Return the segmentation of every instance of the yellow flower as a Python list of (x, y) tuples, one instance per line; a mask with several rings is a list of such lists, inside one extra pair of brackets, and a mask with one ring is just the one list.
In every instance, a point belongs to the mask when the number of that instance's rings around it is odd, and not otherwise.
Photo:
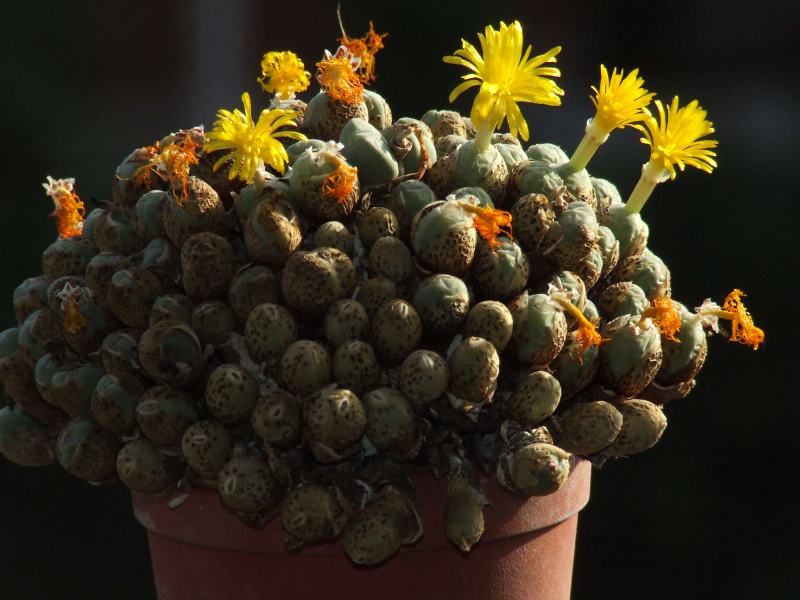
[(683, 172), (686, 165), (692, 166), (709, 173), (717, 166), (714, 149), (719, 143), (715, 140), (702, 138), (714, 132), (713, 124), (706, 119), (707, 112), (694, 100), (684, 107), (679, 107), (679, 99), (676, 95), (666, 111), (660, 100), (655, 101), (659, 114), (658, 121), (646, 107), (642, 109), (646, 116), (643, 122), (632, 125), (644, 134), (641, 142), (651, 147), (651, 155), (625, 207), (628, 213), (639, 213), (657, 184), (669, 178), (674, 179), (676, 175), (675, 165)]
[(85, 213), (85, 206), (74, 190), (75, 178), (55, 179), (47, 175), (47, 181), (43, 185), (46, 195), (50, 197), (54, 204), (54, 210), (50, 216), (56, 217), (59, 236), (63, 238), (73, 237), (81, 234)]
[(304, 70), (304, 64), (297, 55), (289, 51), (271, 51), (264, 54), (261, 63), (262, 74), (257, 80), (265, 92), (275, 94), (278, 99), (286, 100), (294, 97), (296, 92), (302, 92), (310, 86), (310, 73)]
[(592, 86), (596, 96), (589, 97), (596, 109), (596, 115), (592, 122), (607, 134), (614, 129), (629, 126), (636, 122), (644, 120), (646, 116), (643, 111), (649, 104), (655, 94), (644, 89), (644, 80), (639, 76), (636, 68), (623, 78), (624, 71), (613, 68), (610, 78), (605, 66), (601, 65), (601, 77), (599, 89)]
[(473, 226), (481, 237), (485, 240), (490, 248), (493, 249), (500, 247), (501, 243), (496, 240), (499, 235), (503, 235), (513, 240), (512, 229), (512, 216), (509, 212), (489, 207), (484, 207), (478, 206), (465, 202), (458, 202), (459, 206), (465, 211), (474, 215), (473, 222)]
[(522, 26), (515, 20), (509, 27), (502, 21), (499, 31), (488, 25), (483, 34), (478, 34), (481, 45), (482, 54), (471, 44), (462, 39), (462, 48), (443, 58), (446, 63), (464, 66), (472, 72), (463, 76), (464, 81), (451, 91), (449, 101), (453, 102), (461, 93), (473, 86), (481, 86), (472, 107), (470, 116), (474, 124), (483, 132), (483, 140), (478, 140), (479, 147), (486, 148), (492, 132), (507, 118), (511, 134), (527, 140), (529, 136), (528, 126), (517, 104), (522, 101), (557, 106), (561, 104), (560, 97), (564, 93), (555, 82), (546, 77), (560, 77), (560, 71), (556, 68), (542, 65), (556, 62), (556, 56), (562, 48), (556, 47), (541, 55), (529, 59), (531, 48), (530, 44), (523, 54)]
[(644, 120), (647, 115), (643, 112), (655, 94), (647, 92), (643, 87), (644, 80), (638, 76), (638, 69), (635, 69), (623, 78), (624, 71), (614, 68), (610, 77), (606, 68), (601, 64), (601, 76), (599, 88), (592, 86), (595, 95), (590, 98), (596, 110), (595, 117), (588, 121), (585, 134), (569, 161), (567, 168), (572, 173), (584, 170), (598, 149), (606, 140), (613, 129), (630, 126), (639, 121)]
[(282, 137), (298, 140), (305, 140), (306, 136), (299, 132), (287, 130), (278, 131), (282, 126), (296, 126), (297, 111), (277, 108), (262, 111), (257, 123), (253, 123), (250, 95), (246, 92), (241, 96), (245, 112), (243, 113), (237, 109), (232, 112), (224, 109), (219, 110), (212, 131), (206, 134), (207, 141), (202, 148), (208, 153), (220, 150), (231, 150), (214, 163), (215, 172), (225, 162), (232, 162), (229, 174), (230, 179), (238, 178), (246, 182), (251, 182), (261, 161), (282, 174), (289, 159), (284, 147), (278, 139)]
[(651, 147), (650, 161), (656, 163), (669, 173), (671, 180), (676, 177), (675, 164), (683, 171), (687, 164), (709, 173), (718, 165), (713, 158), (717, 155), (712, 149), (719, 143), (715, 140), (700, 139), (714, 132), (713, 124), (706, 119), (707, 112), (699, 106), (698, 101), (694, 100), (684, 107), (679, 107), (679, 98), (675, 96), (666, 112), (660, 100), (655, 101), (659, 114), (658, 122), (647, 108), (642, 108), (647, 116), (643, 124), (633, 125), (646, 136), (640, 140)]

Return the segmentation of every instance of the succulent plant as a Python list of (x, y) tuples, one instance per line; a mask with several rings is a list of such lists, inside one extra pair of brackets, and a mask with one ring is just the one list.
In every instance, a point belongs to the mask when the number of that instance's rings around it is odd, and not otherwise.
[(559, 420), (559, 423), (563, 436), (559, 443), (568, 451), (580, 455), (593, 455), (611, 445), (620, 433), (623, 423), (622, 413), (611, 403), (601, 400), (578, 403), (567, 409)]
[(429, 277), (420, 282), (414, 294), (413, 302), (426, 331), (434, 335), (451, 335), (457, 332), (467, 315), (470, 308), (470, 296), (466, 284), (457, 277), (445, 274), (437, 274)]
[(410, 544), (419, 537), (420, 529), (415, 511), (410, 501), (403, 493), (393, 486), (387, 486), (380, 497), (375, 500), (348, 522), (342, 538), (342, 544), (345, 552), (354, 563), (362, 565), (374, 565), (382, 562), (397, 552), (403, 544)]
[[(0, 410), (0, 452), (17, 464), (35, 466), (57, 462), (71, 474), (94, 483), (120, 481), (138, 493), (159, 494), (185, 485), (216, 488), (223, 504), (254, 527), (280, 513), (288, 551), (342, 537), (343, 551), (358, 565), (377, 565), (423, 534), (409, 474), (426, 466), (447, 482), (442, 528), (453, 545), (466, 553), (482, 538), (486, 503), (473, 463), (521, 498), (555, 493), (565, 484), (576, 461), (586, 457), (595, 464), (645, 451), (659, 440), (667, 424), (662, 405), (690, 393), (708, 352), (707, 332), (730, 320), (729, 339), (758, 348), (765, 338), (734, 289), (720, 306), (709, 300), (692, 313), (673, 299), (670, 271), (648, 247), (649, 228), (639, 213), (656, 186), (687, 165), (709, 171), (715, 166), (711, 125), (698, 103), (658, 105), (659, 119), (646, 108), (652, 97), (637, 74), (602, 70), (585, 136), (571, 156), (549, 142), (524, 147), (530, 132), (518, 102), (558, 105), (563, 92), (554, 81), (557, 47), (537, 57), (521, 56), (521, 24), (486, 27), (479, 52), (467, 42), (444, 61), (470, 70), (451, 98), (479, 85), (469, 116), (441, 108), (394, 120), (387, 100), (369, 88), (383, 36), (372, 29), (364, 38), (341, 37), (342, 46), (316, 64), (321, 91), (307, 103), (294, 96), (311, 84), (301, 60), (290, 52), (267, 53), (258, 83), (274, 97), (268, 108), (256, 113), (246, 92), (242, 110), (219, 110), (213, 129), (180, 131), (130, 153), (117, 168), (110, 201), (89, 212), (76, 193), (74, 180), (48, 177), (44, 192), (53, 201), (59, 236), (42, 254), (41, 274), (26, 279), (13, 291), (14, 326), (0, 333), (0, 375), (7, 406)], [(589, 175), (588, 162), (612, 131), (627, 125), (640, 131), (652, 154), (626, 203), (612, 182)]]
[(371, 345), (361, 340), (347, 340), (337, 348), (333, 357), (332, 368), (332, 375), (335, 382), (341, 387), (360, 393), (373, 388), (380, 382), (382, 371), (380, 364)]
[(558, 406), (561, 399), (561, 386), (557, 378), (545, 371), (540, 370), (526, 372), (518, 379), (511, 395), (506, 404), (507, 416), (525, 428), (532, 428), (540, 423), (553, 414)]
[(276, 510), (283, 496), (283, 486), (265, 459), (260, 457), (241, 456), (233, 458), (224, 465), (220, 470), (217, 477), (217, 485), (221, 500), (228, 507), (236, 511), (247, 513), (266, 512)]
[(445, 532), (449, 540), (462, 552), (469, 552), (473, 546), (478, 542), (484, 533), (485, 523), (483, 513), (483, 507), (486, 503), (485, 497), (475, 489), (464, 476), (459, 473), (448, 478), (447, 493), (443, 519)]
[(178, 471), (176, 458), (161, 454), (156, 445), (146, 439), (138, 439), (129, 442), (118, 452), (116, 463), (116, 469), (120, 478), (127, 487), (136, 492), (148, 494), (154, 494), (165, 490), (177, 479)]
[(298, 401), (291, 395), (282, 391), (276, 391), (259, 397), (251, 415), (251, 425), (255, 433), (267, 443), (279, 448), (289, 447), (297, 441), (301, 428), (301, 411)]
[(352, 453), (366, 429), (367, 419), (364, 407), (360, 399), (352, 391), (341, 389), (327, 391), (323, 389), (310, 399), (303, 413), (304, 434), (312, 452), (319, 461), (324, 463), (340, 461), (345, 453)]
[(335, 540), (341, 533), (347, 521), (348, 515), (338, 495), (327, 487), (315, 484), (301, 484), (291, 490), (283, 503), (281, 513), (281, 519), (285, 531), (287, 535), (304, 543), (316, 543)]
[(231, 437), (226, 428), (220, 423), (213, 420), (205, 419), (194, 423), (185, 430), (181, 439), (181, 451), (182, 455), (191, 468), (201, 475), (206, 476), (215, 476), (229, 459), (232, 446)]
[(211, 373), (206, 383), (205, 390), (205, 405), (207, 410), (213, 418), (227, 425), (234, 425), (248, 420), (254, 408), (259, 395), (258, 383), (251, 373), (239, 365), (235, 364), (224, 364), (215, 368)]

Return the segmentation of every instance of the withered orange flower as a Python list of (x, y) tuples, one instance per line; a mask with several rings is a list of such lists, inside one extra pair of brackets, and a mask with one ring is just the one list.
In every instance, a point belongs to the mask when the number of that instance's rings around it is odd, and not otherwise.
[(361, 63), (360, 59), (352, 55), (345, 46), (340, 46), (335, 54), (325, 51), (325, 58), (316, 64), (318, 70), (316, 78), (322, 88), (332, 99), (349, 105), (361, 100), (363, 96), (363, 86), (362, 81), (357, 72)]
[(725, 319), (731, 321), (732, 330), (728, 340), (751, 346), (755, 351), (765, 338), (764, 331), (755, 325), (751, 316), (741, 300), (746, 294), (738, 289), (734, 289), (727, 296), (722, 307), (708, 299), (699, 307), (695, 309), (697, 314), (704, 318), (704, 322), (712, 328), (715, 332), (719, 332), (718, 319)]
[(751, 316), (741, 300), (746, 294), (738, 289), (734, 289), (729, 293), (724, 302), (722, 307), (724, 314), (718, 315), (724, 318), (728, 318), (731, 322), (732, 331), (729, 337), (730, 341), (738, 342), (752, 346), (755, 351), (765, 338), (764, 331), (755, 325)]
[(80, 310), (80, 305), (85, 302), (90, 293), (87, 288), (82, 288), (69, 282), (68, 281), (57, 295), (61, 302), (61, 306), (64, 313), (63, 327), (66, 333), (70, 334), (74, 334), (84, 328), (88, 323), (87, 319)]
[(50, 197), (54, 204), (54, 210), (50, 216), (56, 217), (59, 236), (63, 238), (73, 237), (81, 234), (85, 215), (85, 206), (74, 190), (75, 178), (61, 179), (55, 179), (48, 175), (46, 182), (42, 184), (45, 190), (46, 195)]
[(139, 153), (147, 159), (147, 163), (136, 170), (131, 179), (137, 184), (149, 188), (151, 173), (170, 183), (173, 187), (173, 192), (177, 187), (176, 199), (179, 204), (184, 204), (188, 197), (188, 179), (191, 166), (199, 163), (197, 152), (202, 144), (196, 141), (191, 132), (177, 132), (173, 142), (162, 148), (158, 142), (152, 145), (139, 149)]
[(73, 299), (71, 299), (66, 302), (63, 325), (66, 333), (74, 334), (85, 327), (88, 322), (85, 316), (80, 311), (77, 302)]
[(566, 292), (550, 284), (547, 294), (551, 300), (559, 305), (562, 309), (576, 320), (578, 327), (575, 337), (575, 341), (581, 353), (586, 352), (592, 345), (599, 346), (604, 340), (596, 327), (596, 324), (589, 320), (583, 313), (569, 298)]
[(340, 44), (348, 49), (351, 55), (361, 60), (357, 70), (358, 75), (362, 82), (366, 84), (376, 79), (374, 72), (375, 68), (375, 54), (384, 47), (383, 40), (389, 33), (379, 34), (375, 33), (373, 22), (369, 21), (370, 28), (363, 38), (349, 38), (345, 33), (339, 40)]
[(641, 318), (650, 318), (663, 337), (668, 340), (675, 342), (681, 342), (676, 336), (681, 327), (681, 319), (670, 298), (665, 296), (653, 298), (650, 306), (642, 313)]
[(483, 207), (460, 201), (459, 206), (465, 211), (474, 215), (473, 226), (479, 234), (488, 244), (490, 248), (495, 249), (500, 247), (501, 243), (496, 239), (500, 235), (506, 236), (510, 239), (513, 239), (512, 230), (512, 216), (510, 212), (488, 207)]
[(340, 159), (336, 168), (324, 180), (322, 186), (322, 194), (335, 197), (339, 204), (343, 204), (350, 194), (357, 179), (357, 167), (352, 167)]

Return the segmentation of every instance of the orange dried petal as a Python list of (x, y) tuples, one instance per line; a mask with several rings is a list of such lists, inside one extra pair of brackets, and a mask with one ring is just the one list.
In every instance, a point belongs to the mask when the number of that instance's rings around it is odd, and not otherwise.
[(359, 76), (354, 70), (349, 58), (345, 56), (333, 56), (316, 64), (318, 70), (317, 79), (324, 91), (334, 100), (348, 105), (361, 100), (363, 96), (363, 85)]
[(474, 215), (473, 226), (482, 238), (486, 241), (490, 248), (494, 249), (498, 248), (501, 244), (497, 239), (498, 236), (503, 235), (513, 240), (512, 229), (512, 216), (510, 212), (492, 208), (473, 205), (468, 203), (463, 202), (458, 204), (466, 211)]
[(339, 204), (343, 204), (350, 194), (357, 179), (357, 167), (352, 167), (348, 165), (343, 161), (340, 162), (336, 169), (325, 178), (322, 185), (322, 194), (335, 197)]
[(722, 306), (723, 311), (731, 314), (727, 317), (731, 319), (731, 326), (732, 330), (729, 339), (731, 341), (738, 342), (752, 346), (754, 350), (757, 350), (759, 345), (764, 341), (765, 335), (763, 330), (755, 325), (751, 316), (741, 300), (746, 294), (738, 289), (734, 289), (726, 298)]
[(659, 331), (664, 338), (674, 342), (681, 342), (676, 336), (681, 327), (681, 319), (672, 302), (669, 297), (664, 296), (655, 298), (651, 301), (651, 305), (642, 313), (641, 318), (650, 318)]
[(363, 38), (350, 38), (344, 34), (338, 41), (348, 50), (351, 55), (360, 59), (360, 64), (357, 70), (358, 75), (362, 83), (368, 83), (376, 79), (375, 72), (375, 54), (384, 47), (383, 40), (389, 33), (379, 34), (375, 33), (373, 22), (370, 20), (370, 28)]
[(68, 298), (65, 303), (63, 324), (65, 332), (70, 334), (74, 334), (85, 327), (88, 322), (85, 316), (80, 311), (77, 301), (73, 298)]

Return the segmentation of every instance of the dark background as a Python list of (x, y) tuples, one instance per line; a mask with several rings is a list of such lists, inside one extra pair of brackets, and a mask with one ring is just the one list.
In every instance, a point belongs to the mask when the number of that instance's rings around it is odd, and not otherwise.
[[(800, 568), (798, 470), (800, 412), (795, 387), (800, 310), (795, 286), (798, 252), (798, 69), (788, 61), (797, 48), (798, 21), (782, 3), (678, 2), (652, 4), (636, 2), (368, 2), (345, 0), (343, 11), (348, 34), (362, 35), (371, 17), (379, 30), (391, 32), (378, 58), (375, 90), (387, 97), (396, 116), (419, 116), (429, 108), (442, 108), (463, 70), (440, 61), (487, 24), (519, 19), (536, 54), (560, 43), (564, 107), (523, 106), (535, 141), (553, 141), (572, 151), (593, 111), (587, 96), (601, 64), (640, 68), (648, 84), (665, 102), (678, 93), (684, 102), (698, 97), (717, 129), (719, 169), (711, 176), (692, 169), (658, 188), (643, 212), (651, 230), (651, 247), (672, 268), (674, 297), (693, 307), (709, 296), (721, 300), (734, 286), (749, 292), (748, 305), (767, 340), (757, 352), (713, 338), (709, 360), (692, 395), (667, 407), (669, 426), (661, 443), (644, 455), (611, 463), (593, 476), (592, 499), (580, 518), (573, 589), (575, 599), (628, 598), (796, 598)], [(0, 59), (3, 88), (0, 98), (0, 289), (7, 299), (0, 307), (0, 328), (12, 326), (11, 291), (20, 280), (40, 272), (39, 257), (56, 233), (41, 186), (46, 175), (75, 178), (82, 198), (107, 198), (115, 166), (132, 148), (149, 144), (167, 132), (213, 121), (217, 107), (236, 108), (242, 90), (250, 90), (257, 108), (269, 102), (256, 84), (261, 54), (268, 49), (294, 49), (312, 70), (323, 48), (336, 48), (335, 2), (140, 2), (17, 4), (3, 13)], [(154, 597), (145, 532), (132, 518), (129, 496), (123, 487), (91, 487), (56, 468), (22, 469), (0, 459), (0, 597), (13, 600), (79, 598), (149, 599)], [(616, 132), (589, 166), (592, 173), (615, 181), (625, 197), (649, 154), (632, 131)], [(473, 94), (467, 93), (456, 107), (466, 112)]]

